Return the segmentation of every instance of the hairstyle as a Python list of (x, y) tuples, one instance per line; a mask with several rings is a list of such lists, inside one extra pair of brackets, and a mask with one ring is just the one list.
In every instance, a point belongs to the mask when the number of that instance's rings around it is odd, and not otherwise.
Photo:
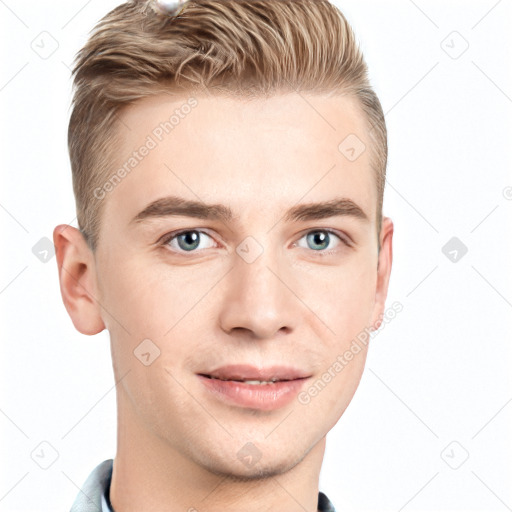
[(337, 94), (356, 98), (365, 118), (371, 143), (370, 158), (378, 192), (377, 223), (380, 232), (387, 157), (387, 133), (382, 107), (368, 80), (367, 67), (352, 30), (342, 13), (327, 0), (189, 0), (174, 19), (153, 9), (151, 0), (130, 0), (114, 9), (98, 22), (84, 47), (78, 52), (74, 65), (74, 94), (68, 132), (68, 144), (79, 228), (92, 251), (97, 249), (103, 201), (95, 197), (94, 190), (103, 185), (112, 173), (113, 160), (119, 147), (122, 131), (119, 116), (122, 110), (142, 98), (159, 93), (190, 92), (206, 91), (211, 94), (245, 97), (268, 97), (274, 94), (297, 91), (315, 94)]

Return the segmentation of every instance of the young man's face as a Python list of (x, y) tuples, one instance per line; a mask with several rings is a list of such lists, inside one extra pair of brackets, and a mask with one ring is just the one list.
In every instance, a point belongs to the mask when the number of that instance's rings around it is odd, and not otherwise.
[[(108, 328), (111, 336), (113, 361), (118, 388), (120, 428), (138, 434), (132, 443), (159, 443), (186, 459), (219, 474), (246, 476), (283, 473), (299, 463), (337, 422), (355, 393), (367, 358), (364, 346), (347, 364), (337, 365), (356, 337), (377, 321), (384, 307), (391, 264), (392, 221), (384, 218), (379, 255), (376, 219), (377, 191), (370, 163), (370, 141), (362, 113), (353, 101), (346, 98), (290, 94), (249, 101), (220, 97), (197, 97), (197, 106), (180, 110), (179, 121), (168, 135), (156, 128), (187, 102), (187, 96), (176, 99), (161, 95), (140, 101), (121, 115), (123, 144), (111, 170), (120, 169), (145, 144), (151, 149), (101, 201), (105, 201), (97, 253), (90, 257), (88, 289), (92, 298), (68, 309), (78, 329), (89, 334)], [(295, 369), (304, 379), (291, 385), (277, 384), (279, 393), (292, 389), (278, 404), (268, 398), (268, 385), (223, 383), (216, 393), (204, 377), (227, 365), (249, 365), (262, 369), (277, 365)], [(222, 215), (203, 218), (189, 214), (158, 216), (155, 208), (138, 221), (134, 219), (153, 202), (171, 196), (208, 205), (223, 205)], [(340, 200), (341, 211), (293, 218), (287, 214), (291, 208)], [(338, 145), (353, 133), (368, 147), (362, 154), (352, 135), (340, 152)], [(247, 454), (260, 459), (250, 463)]]

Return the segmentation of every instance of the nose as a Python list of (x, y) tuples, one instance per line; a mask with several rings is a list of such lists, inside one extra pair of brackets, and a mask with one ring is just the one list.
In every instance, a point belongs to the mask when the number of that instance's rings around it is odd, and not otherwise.
[(290, 333), (295, 330), (299, 320), (305, 313), (301, 309), (300, 301), (294, 292), (293, 280), (290, 272), (286, 272), (286, 266), (284, 262), (280, 262), (275, 254), (266, 249), (255, 261), (249, 262), (237, 255), (235, 256), (234, 267), (227, 276), (226, 290), (223, 295), (220, 313), (220, 320), (221, 328), (230, 335), (237, 333), (256, 339), (270, 339), (285, 333)]

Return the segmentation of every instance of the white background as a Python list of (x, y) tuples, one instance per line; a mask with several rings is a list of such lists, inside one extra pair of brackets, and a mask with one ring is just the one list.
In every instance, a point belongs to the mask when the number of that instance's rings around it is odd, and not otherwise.
[[(340, 511), (512, 511), (512, 356), (511, 187), (512, 63), (511, 0), (450, 1), (442, 0), (351, 0), (335, 2), (353, 25), (369, 65), (370, 76), (387, 116), (390, 151), (384, 212), (395, 222), (394, 260), (388, 305), (398, 300), (405, 308), (372, 340), (367, 367), (355, 397), (336, 427), (330, 432), (319, 485)], [(76, 224), (66, 140), (71, 87), (69, 66), (94, 24), (120, 2), (111, 0), (23, 2), (0, 0), (0, 27), (3, 43), (0, 82), (0, 101), (2, 106), (0, 219), (4, 254), (0, 277), (0, 303), (3, 329), (1, 366), (0, 417), (1, 442), (0, 511), (45, 511), (68, 510), (85, 478), (98, 463), (115, 455), (115, 396), (107, 331), (90, 338), (75, 331), (61, 301), (55, 257), (43, 264), (31, 249), (59, 223)], [(454, 235), (469, 249), (454, 263), (440, 250)], [(51, 459), (51, 450), (48, 443), (58, 452), (58, 459), (45, 471), (33, 460)], [(34, 50), (44, 37), (46, 51), (59, 44), (54, 54), (42, 59)]]

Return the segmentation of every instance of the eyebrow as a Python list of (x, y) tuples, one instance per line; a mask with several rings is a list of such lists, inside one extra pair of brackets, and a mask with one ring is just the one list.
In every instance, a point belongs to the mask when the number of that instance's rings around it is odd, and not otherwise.
[[(175, 196), (168, 196), (153, 201), (134, 217), (130, 223), (141, 223), (148, 220), (173, 216), (183, 216), (209, 220), (220, 220), (226, 222), (232, 221), (234, 217), (232, 210), (227, 206), (220, 204), (208, 204), (198, 201), (188, 200)], [(365, 221), (370, 220), (363, 209), (350, 199), (346, 198), (336, 198), (329, 201), (297, 205), (289, 209), (284, 216), (285, 222), (292, 222), (316, 220), (337, 216), (348, 216)]]

